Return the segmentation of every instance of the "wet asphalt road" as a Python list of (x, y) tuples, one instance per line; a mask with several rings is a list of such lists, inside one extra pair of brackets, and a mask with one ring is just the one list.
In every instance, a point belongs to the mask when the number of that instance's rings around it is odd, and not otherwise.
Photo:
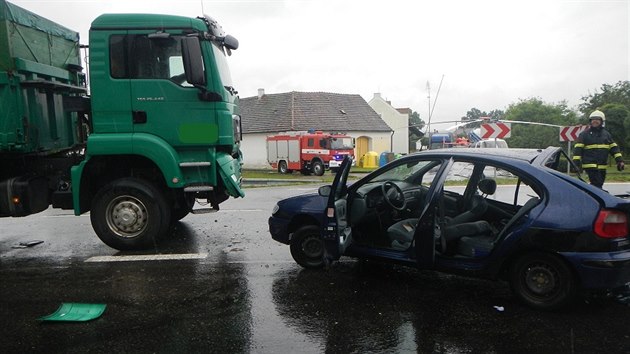
[[(418, 352), (456, 353), (483, 352), (630, 353), (630, 307), (608, 299), (587, 299), (565, 312), (549, 313), (533, 311), (518, 303), (504, 283), (472, 279), (389, 265), (357, 262), (347, 259), (324, 271), (305, 271), (292, 261), (288, 247), (272, 241), (268, 233), (267, 220), (276, 201), (288, 196), (316, 190), (316, 186), (276, 187), (248, 189), (246, 199), (227, 201), (219, 213), (188, 216), (178, 224), (171, 237), (145, 252), (119, 252), (103, 245), (93, 232), (87, 214), (76, 218), (66, 211), (52, 210), (24, 218), (0, 219), (0, 347), (4, 353), (45, 352), (74, 353), (148, 352), (281, 353), (385, 353)], [(37, 318), (53, 313), (62, 302), (104, 303), (108, 307), (100, 318), (84, 323), (40, 322)], [(193, 254), (197, 259), (175, 260), (146, 260), (115, 262), (106, 256), (163, 255), (167, 254)], [(32, 248), (14, 249), (12, 245), (31, 240), (46, 241)], [(617, 187), (606, 185), (613, 193)]]

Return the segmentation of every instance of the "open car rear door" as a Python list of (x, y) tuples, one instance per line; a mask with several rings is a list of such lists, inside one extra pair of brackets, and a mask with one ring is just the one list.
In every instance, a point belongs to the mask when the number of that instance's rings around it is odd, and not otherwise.
[(331, 187), (325, 212), (325, 219), (322, 232), (324, 243), (324, 256), (326, 262), (334, 261), (339, 259), (351, 242), (352, 237), (350, 228), (347, 221), (347, 180), (352, 162), (352, 156), (346, 156), (343, 161), (336, 175)]
[(435, 262), (436, 244), (442, 241), (439, 220), (440, 216), (438, 211), (439, 205), (439, 201), (442, 196), (444, 189), (444, 184), (454, 162), (452, 158), (440, 168), (432, 184), (427, 193), (426, 201), (419, 220), (415, 233), (415, 247), (417, 260), (419, 268), (433, 268)]

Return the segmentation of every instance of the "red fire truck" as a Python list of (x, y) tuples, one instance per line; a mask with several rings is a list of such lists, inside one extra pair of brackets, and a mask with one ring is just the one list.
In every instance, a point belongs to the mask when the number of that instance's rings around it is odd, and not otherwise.
[(307, 175), (311, 173), (320, 176), (324, 174), (325, 169), (330, 169), (334, 171), (338, 168), (346, 155), (351, 155), (354, 159), (354, 139), (344, 134), (338, 133), (325, 133), (321, 131), (314, 132), (293, 132), (283, 133), (267, 137), (267, 151), (268, 161), (272, 167), (277, 169), (279, 173), (290, 173), (295, 170)]

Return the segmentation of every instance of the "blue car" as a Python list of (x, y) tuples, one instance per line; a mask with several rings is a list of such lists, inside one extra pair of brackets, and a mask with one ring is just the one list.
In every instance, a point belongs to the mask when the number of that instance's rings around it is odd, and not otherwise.
[(572, 166), (562, 149), (552, 147), (545, 149), (449, 149), (424, 151), (395, 160), (348, 186), (347, 182), (351, 159), (344, 161), (331, 186), (322, 186), (316, 194), (293, 197), (278, 202), (269, 220), (269, 230), (274, 240), (288, 245), (295, 261), (305, 268), (320, 268), (344, 256), (393, 262), (416, 267), (483, 278), (507, 280), (516, 296), (530, 307), (550, 310), (567, 306), (585, 290), (608, 290), (622, 288), (630, 284), (630, 239), (628, 233), (628, 216), (630, 212), (630, 200), (610, 194), (564, 172)]

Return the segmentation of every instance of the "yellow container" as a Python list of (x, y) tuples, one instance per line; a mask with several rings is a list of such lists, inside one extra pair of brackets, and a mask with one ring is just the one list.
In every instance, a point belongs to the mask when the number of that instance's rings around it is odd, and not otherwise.
[(360, 163), (361, 167), (366, 168), (377, 168), (378, 166), (378, 153), (377, 153), (373, 151), (369, 151), (361, 157)]

